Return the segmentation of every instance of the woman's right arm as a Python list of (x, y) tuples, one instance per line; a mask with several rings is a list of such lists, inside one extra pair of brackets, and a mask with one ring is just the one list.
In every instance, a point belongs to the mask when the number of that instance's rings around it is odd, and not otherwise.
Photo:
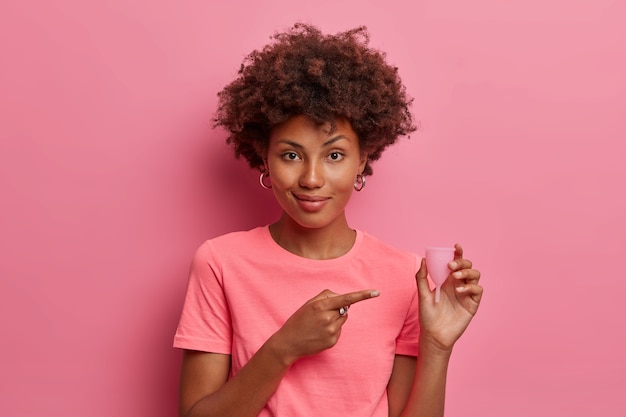
[(271, 336), (251, 358), (232, 378), (228, 379), (231, 363), (229, 355), (184, 350), (180, 381), (179, 404), (179, 416), (184, 417), (210, 417), (214, 416), (245, 417), (254, 417), (258, 416), (278, 386), (291, 365), (301, 357), (316, 354), (335, 345), (341, 333), (341, 328), (348, 318), (348, 314), (340, 315), (338, 309), (366, 299), (378, 296), (378, 291), (366, 290), (339, 295), (326, 290), (307, 302), (291, 316), (277, 332)]
[(230, 368), (230, 355), (185, 350), (183, 355), (179, 391), (179, 416), (183, 417), (238, 416), (247, 417), (258, 416), (265, 405), (278, 386), (290, 365), (282, 359), (273, 345), (273, 338), (270, 338), (256, 353), (250, 360), (232, 379), (228, 380)]

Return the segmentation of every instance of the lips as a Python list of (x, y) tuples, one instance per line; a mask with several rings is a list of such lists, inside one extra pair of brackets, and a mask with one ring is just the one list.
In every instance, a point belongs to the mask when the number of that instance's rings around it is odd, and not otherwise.
[(328, 199), (328, 197), (316, 196), (305, 195), (299, 194), (294, 194), (295, 198), (301, 201), (314, 202), (324, 201)]
[(328, 197), (310, 195), (302, 194), (293, 194), (294, 197), (298, 204), (304, 211), (311, 212), (315, 212), (321, 210), (325, 204), (329, 199)]

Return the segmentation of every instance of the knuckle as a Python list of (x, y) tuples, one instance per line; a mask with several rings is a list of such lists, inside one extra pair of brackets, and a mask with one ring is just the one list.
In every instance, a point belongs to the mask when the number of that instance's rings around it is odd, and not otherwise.
[(329, 336), (334, 339), (338, 339), (341, 332), (341, 325), (337, 323), (333, 324), (335, 325), (329, 326)]
[(325, 303), (322, 301), (324, 300), (318, 300), (316, 301), (311, 303), (311, 307), (314, 312), (317, 313), (321, 312), (325, 310)]
[(333, 327), (334, 321), (334, 316), (333, 314), (329, 312), (330, 313), (324, 314), (321, 318), (321, 322), (323, 326), (329, 329)]

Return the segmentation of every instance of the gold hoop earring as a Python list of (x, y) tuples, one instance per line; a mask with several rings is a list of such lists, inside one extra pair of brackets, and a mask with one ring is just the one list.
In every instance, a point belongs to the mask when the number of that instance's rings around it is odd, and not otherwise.
[(361, 174), (358, 174), (356, 177), (355, 183), (354, 184), (354, 188), (357, 192), (362, 190), (365, 186), (366, 182), (365, 176)]
[(271, 189), (272, 187), (271, 182), (269, 186), (265, 184), (264, 179), (266, 176), (269, 177), (269, 171), (267, 170), (263, 170), (265, 171), (262, 171), (259, 178), (259, 182), (262, 188), (267, 189)]

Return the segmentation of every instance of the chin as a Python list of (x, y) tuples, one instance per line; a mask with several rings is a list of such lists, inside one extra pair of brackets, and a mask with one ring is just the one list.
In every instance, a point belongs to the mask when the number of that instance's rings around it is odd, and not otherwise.
[(304, 216), (291, 216), (287, 214), (292, 222), (296, 225), (302, 228), (311, 230), (316, 229), (322, 229), (333, 225), (337, 221), (339, 220), (340, 216), (333, 218), (323, 217), (314, 215)]

